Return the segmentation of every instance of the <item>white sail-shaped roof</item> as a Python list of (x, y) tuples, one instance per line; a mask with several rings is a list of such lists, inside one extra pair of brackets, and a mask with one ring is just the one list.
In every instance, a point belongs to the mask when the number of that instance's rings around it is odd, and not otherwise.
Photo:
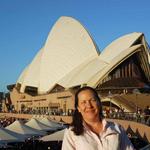
[[(113, 42), (107, 47), (105, 48), (101, 54), (93, 59), (93, 60), (85, 62), (77, 67), (68, 74), (58, 82), (58, 84), (68, 88), (70, 87), (70, 88), (75, 86), (85, 84), (91, 86), (96, 87), (100, 81), (101, 81), (116, 67), (132, 55), (140, 50), (145, 50), (140, 48), (144, 46), (144, 44), (141, 39), (141, 44), (133, 44), (144, 34), (140, 33), (132, 33), (121, 37)], [(144, 71), (147, 76), (148, 79), (150, 75), (148, 75), (149, 69)], [(144, 51), (145, 57), (147, 52), (145, 51), (145, 53)], [(149, 63), (148, 61), (144, 64), (148, 64)], [(150, 67), (146, 67), (144, 68), (148, 68)]]
[(134, 32), (121, 37), (114, 41), (110, 44), (103, 50), (101, 54), (98, 51), (98, 49), (95, 43), (89, 34), (83, 26), (76, 20), (70, 17), (61, 17), (55, 24), (50, 32), (46, 41), (43, 47), (36, 56), (31, 63), (26, 68), (19, 78), (17, 82), (21, 84), (21, 92), (24, 92), (26, 86), (36, 87), (38, 90), (38, 94), (46, 93), (50, 91), (57, 83), (65, 88), (71, 88), (80, 85), (89, 85), (95, 87), (116, 67), (128, 58), (133, 54), (140, 50), (144, 51), (140, 54), (143, 70), (148, 80), (150, 80), (150, 76), (149, 62), (148, 58), (149, 56), (149, 50), (146, 44), (145, 38), (143, 33)]
[(97, 75), (96, 73), (94, 77), (93, 75), (93, 79), (92, 77), (91, 80), (88, 81), (87, 85), (94, 87), (96, 87), (100, 81), (101, 82), (114, 68), (115, 68), (125, 60), (131, 56), (133, 54), (139, 51), (140, 51), (140, 49), (141, 45), (139, 45), (141, 44), (137, 45), (127, 49), (128, 50), (124, 51), (114, 58), (113, 58), (109, 64), (102, 70), (98, 72), (97, 71)]
[[(149, 49), (145, 49), (147, 48), (144, 46), (146, 42), (143, 33), (139, 33), (135, 32), (135, 33), (128, 34), (124, 36), (119, 38), (106, 47), (100, 55), (100, 59), (104, 60), (108, 63), (106, 67), (95, 74), (92, 79), (88, 81), (87, 85), (95, 87), (97, 86), (99, 82), (100, 82), (114, 69), (120, 64), (132, 55), (137, 52), (142, 51), (142, 53), (137, 54), (142, 56), (139, 57), (143, 57), (143, 63), (142, 61), (140, 62), (144, 64), (140, 66), (145, 66), (142, 68), (145, 73), (145, 75), (149, 81), (150, 79), (150, 70), (148, 56), (149, 58)], [(140, 42), (136, 43), (137, 40), (140, 40)]]
[(76, 86), (80, 85), (84, 85), (84, 84), (88, 83), (89, 79), (90, 81), (92, 77), (93, 78), (97, 72), (102, 71), (107, 65), (107, 63), (102, 60), (98, 57), (97, 57), (90, 61), (87, 61), (83, 63), (74, 69), (68, 74), (58, 82), (59, 85), (63, 85), (62, 86), (67, 88)]
[(61, 17), (55, 24), (52, 29), (48, 36), (48, 37), (44, 46), (37, 55), (33, 61), (28, 67), (25, 72), (22, 76), (22, 77), (17, 81), (22, 83), (21, 88), (21, 92), (24, 92), (25, 87), (28, 86), (38, 87), (38, 92), (41, 93), (45, 93), (51, 89), (59, 80), (71, 71), (76, 67), (83, 63), (85, 61), (89, 61), (93, 59), (95, 57), (99, 55), (99, 52), (96, 45), (91, 37), (84, 27), (76, 20), (70, 17)]
[(123, 36), (115, 40), (104, 49), (101, 54), (100, 57), (102, 59), (109, 63), (111, 63), (109, 62), (123, 51), (127, 49), (133, 45), (137, 39), (139, 39), (143, 34), (144, 33), (133, 32), (135, 33), (131, 33)]
[(17, 81), (17, 83), (19, 83), (23, 85), (24, 80), (26, 76), (26, 74), (28, 70), (28, 66), (26, 66), (26, 67), (23, 71), (19, 77)]
[(97, 46), (96, 48), (95, 44), (90, 36), (83, 26), (76, 20), (70, 17), (61, 17), (56, 23), (52, 29), (48, 37), (44, 47), (44, 51), (42, 56), (41, 67), (41, 78), (40, 83), (39, 92), (46, 91), (50, 90), (53, 86), (56, 83), (64, 76), (68, 73), (74, 68), (81, 64), (85, 61), (88, 60), (90, 61), (93, 57), (98, 56)]
[(28, 65), (28, 66), (23, 73), (17, 82), (22, 84), (21, 89), (21, 90), (19, 91), (24, 92), (25, 86), (39, 87), (40, 75), (40, 70), (41, 56), (43, 51), (42, 50), (44, 49), (40, 49), (40, 50), (32, 61), (30, 65)]

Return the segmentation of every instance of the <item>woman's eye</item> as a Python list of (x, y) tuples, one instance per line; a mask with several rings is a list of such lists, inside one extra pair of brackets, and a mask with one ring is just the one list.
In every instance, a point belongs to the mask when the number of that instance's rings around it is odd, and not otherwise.
[(96, 100), (95, 99), (91, 99), (91, 102), (95, 102)]
[(86, 102), (87, 101), (82, 101), (81, 104), (85, 104)]

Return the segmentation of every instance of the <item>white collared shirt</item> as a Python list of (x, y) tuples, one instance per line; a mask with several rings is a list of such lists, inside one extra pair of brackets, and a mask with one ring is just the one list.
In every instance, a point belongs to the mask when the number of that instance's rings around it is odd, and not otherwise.
[(83, 124), (84, 126), (84, 133), (81, 135), (76, 136), (72, 130), (71, 131), (72, 127), (66, 130), (64, 136), (62, 147), (62, 150), (134, 150), (133, 146), (127, 136), (123, 128), (119, 125), (115, 123), (111, 122), (106, 122), (106, 120), (104, 118), (102, 122), (103, 126), (103, 130), (97, 135), (89, 129), (87, 125)]

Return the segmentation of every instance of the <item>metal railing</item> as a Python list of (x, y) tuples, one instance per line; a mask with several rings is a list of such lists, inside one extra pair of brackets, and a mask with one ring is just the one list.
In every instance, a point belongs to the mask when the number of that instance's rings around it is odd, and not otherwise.
[(106, 116), (104, 115), (106, 118), (114, 119), (118, 119), (132, 121), (144, 124), (150, 126), (150, 115), (139, 114), (134, 112), (111, 112), (113, 113), (108, 113)]

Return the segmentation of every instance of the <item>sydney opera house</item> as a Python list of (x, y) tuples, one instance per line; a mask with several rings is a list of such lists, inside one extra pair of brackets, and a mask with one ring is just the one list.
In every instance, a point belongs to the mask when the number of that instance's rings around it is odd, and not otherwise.
[(10, 85), (7, 87), (10, 92), (10, 96), (7, 97), (6, 105), (8, 109), (13, 109), (17, 111), (29, 111), (55, 113), (62, 113), (64, 114), (72, 112), (74, 105), (74, 93), (79, 87), (86, 86), (91, 86), (96, 89), (101, 97), (104, 106), (109, 107), (122, 107), (129, 112), (135, 111), (137, 107), (143, 109), (149, 103), (150, 97), (149, 93), (150, 89), (150, 49), (143, 33), (136, 32), (125, 35), (111, 42), (101, 53), (97, 45), (89, 33), (80, 22), (70, 17), (60, 17), (51, 30), (44, 45), (38, 52), (32, 61), (23, 71), (14, 85)]

